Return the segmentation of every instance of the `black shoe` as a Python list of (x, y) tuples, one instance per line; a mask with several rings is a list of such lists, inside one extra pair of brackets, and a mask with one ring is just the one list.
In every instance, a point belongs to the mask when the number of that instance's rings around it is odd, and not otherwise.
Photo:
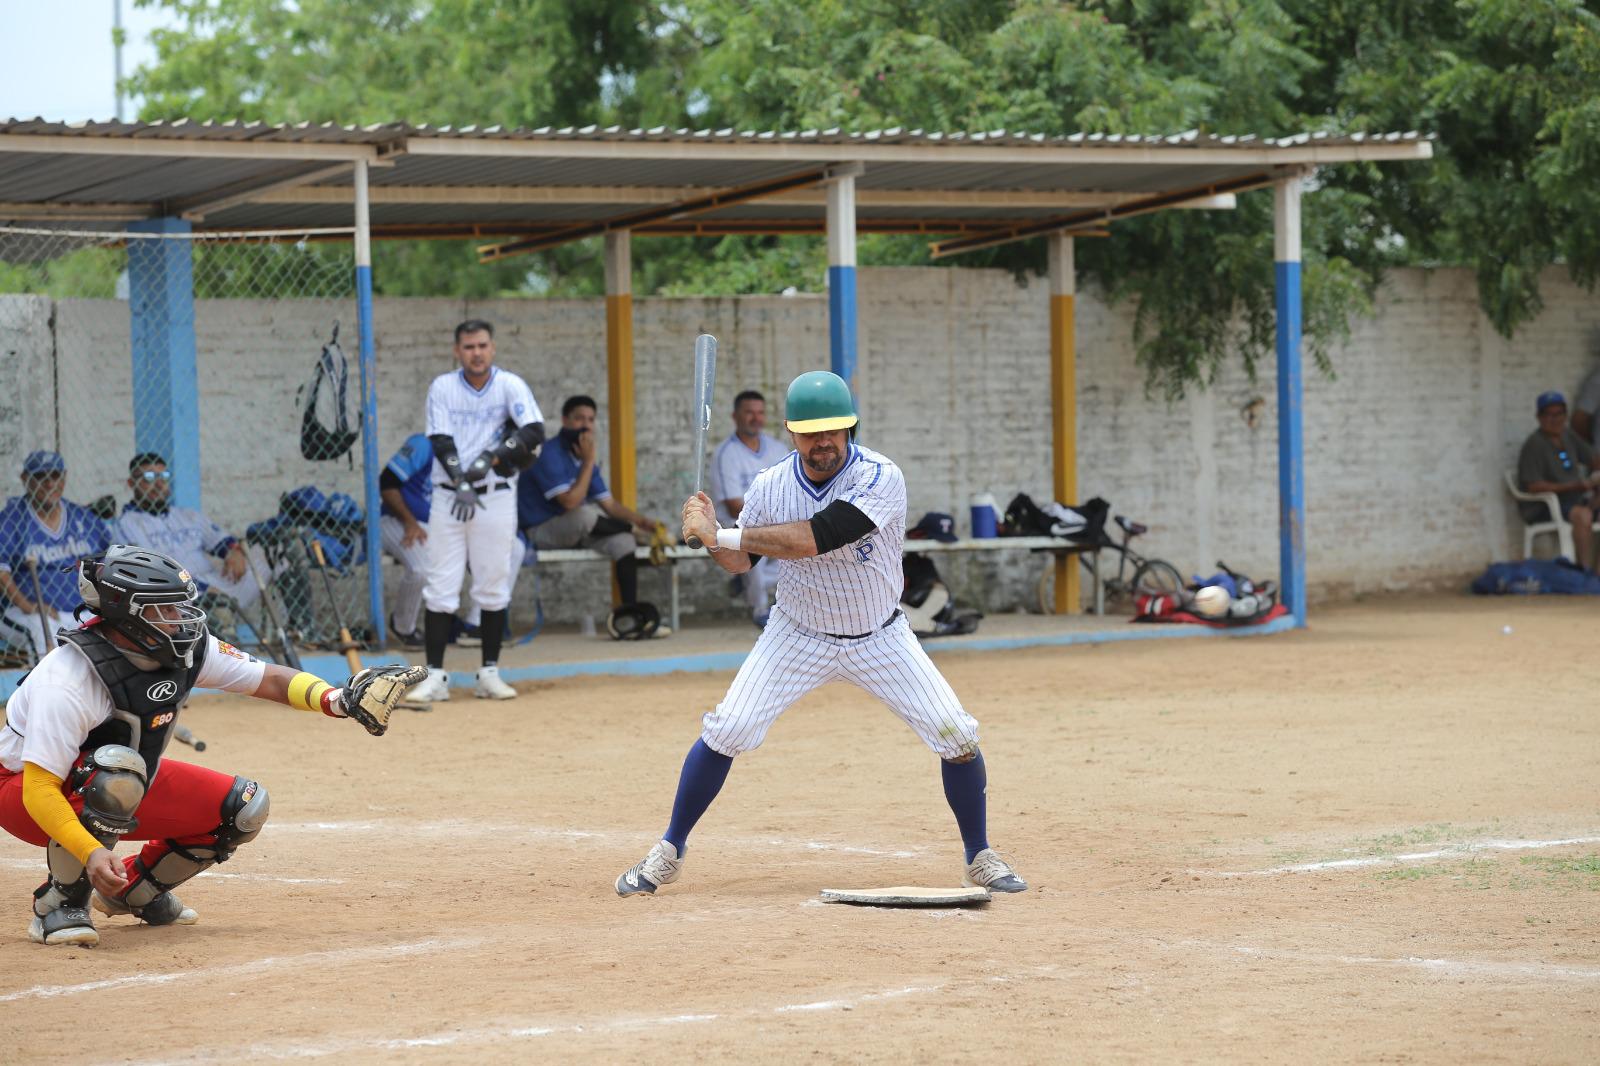
[(404, 650), (420, 650), (425, 647), (424, 635), (419, 631), (414, 630), (408, 633), (400, 631), (395, 625), (392, 613), (389, 617), (389, 629), (392, 636), (399, 641)]

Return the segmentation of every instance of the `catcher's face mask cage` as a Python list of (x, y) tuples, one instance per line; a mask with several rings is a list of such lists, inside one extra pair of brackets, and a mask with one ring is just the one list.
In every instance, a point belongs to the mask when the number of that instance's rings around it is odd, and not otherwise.
[(206, 612), (197, 605), (198, 591), (190, 575), (170, 558), (158, 553), (116, 544), (100, 560), (85, 560), (80, 569), (79, 584), (86, 605), (96, 612), (105, 623), (132, 641), (140, 652), (166, 667), (192, 666), (195, 646), (206, 637)]

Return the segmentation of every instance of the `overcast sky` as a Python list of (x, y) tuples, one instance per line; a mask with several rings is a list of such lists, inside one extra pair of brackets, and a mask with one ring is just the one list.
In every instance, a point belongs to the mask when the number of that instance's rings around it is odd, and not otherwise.
[[(0, 0), (0, 27), (3, 31), (5, 57), (0, 62), (0, 119), (41, 117), (59, 121), (106, 120), (115, 118), (114, 57), (112, 38), (114, 0)], [(154, 62), (155, 54), (147, 39), (152, 28), (176, 24), (165, 9), (136, 8), (133, 0), (122, 0), (122, 19), (128, 38), (123, 50), (123, 71), (128, 75), (139, 65)], [(131, 99), (125, 103), (125, 118), (134, 120), (139, 102)]]

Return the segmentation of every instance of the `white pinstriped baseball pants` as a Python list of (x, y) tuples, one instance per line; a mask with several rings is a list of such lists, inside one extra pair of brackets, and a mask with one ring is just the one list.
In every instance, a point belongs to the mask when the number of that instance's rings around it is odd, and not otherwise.
[(935, 753), (945, 760), (970, 753), (978, 744), (978, 723), (966, 711), (920, 645), (904, 616), (870, 635), (856, 640), (835, 639), (799, 626), (780, 609), (774, 607), (769, 622), (718, 707), (704, 716), (702, 738), (709, 748), (729, 757), (758, 748), (775, 720), (797, 699), (832, 680), (846, 681), (880, 698)]

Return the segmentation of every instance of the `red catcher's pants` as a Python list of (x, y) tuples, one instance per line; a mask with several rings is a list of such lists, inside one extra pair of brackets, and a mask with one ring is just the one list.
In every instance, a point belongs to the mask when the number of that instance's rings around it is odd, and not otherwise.
[[(163, 758), (154, 781), (136, 811), (137, 827), (123, 839), (148, 841), (140, 855), (147, 869), (169, 850), (168, 841), (186, 845), (211, 844), (222, 819), (221, 806), (234, 782), (234, 777), (203, 767)], [(0, 827), (24, 842), (44, 847), (50, 838), (35, 823), (23, 804), (23, 775), (0, 767)], [(83, 797), (69, 793), (66, 797), (75, 811), (81, 812)], [(124, 859), (130, 881), (136, 876), (133, 855)]]

